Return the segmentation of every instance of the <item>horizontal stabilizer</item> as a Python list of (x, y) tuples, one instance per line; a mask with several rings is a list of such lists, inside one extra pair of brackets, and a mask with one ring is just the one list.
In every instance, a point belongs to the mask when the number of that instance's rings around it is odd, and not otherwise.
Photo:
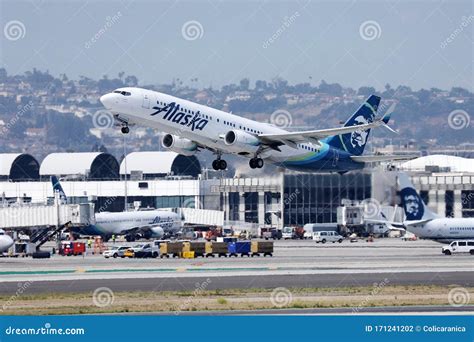
[(403, 222), (403, 225), (406, 226), (411, 226), (422, 225), (432, 220), (432, 218), (430, 218), (428, 219), (412, 221), (407, 220)]

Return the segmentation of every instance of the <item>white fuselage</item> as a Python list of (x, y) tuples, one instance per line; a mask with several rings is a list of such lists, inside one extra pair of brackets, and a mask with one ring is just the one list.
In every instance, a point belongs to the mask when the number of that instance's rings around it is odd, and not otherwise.
[(474, 218), (436, 218), (419, 225), (407, 225), (407, 230), (422, 238), (438, 240), (451, 240), (474, 239)]
[[(107, 109), (129, 124), (137, 124), (155, 128), (163, 132), (175, 135), (192, 141), (212, 150), (242, 155), (242, 149), (237, 146), (230, 146), (225, 144), (224, 139), (225, 134), (232, 130), (240, 131), (255, 136), (262, 134), (281, 134), (289, 132), (268, 123), (255, 121), (162, 93), (139, 88), (123, 88), (119, 89), (127, 92), (127, 96), (116, 93), (110, 93), (101, 97), (101, 101)], [(283, 144), (278, 147), (280, 151), (272, 149), (266, 149), (258, 155), (272, 163), (295, 169), (301, 168), (322, 170), (326, 168), (337, 168), (337, 163), (343, 161), (344, 153), (328, 153), (331, 149), (327, 143), (321, 140), (319, 144), (313, 144), (308, 142), (296, 144), (292, 147)], [(355, 168), (361, 168), (360, 163), (356, 163), (349, 160), (349, 168), (353, 163)], [(174, 103), (174, 110), (167, 111), (166, 107)], [(254, 157), (254, 153), (247, 153), (246, 157), (250, 158)]]
[[(181, 219), (179, 215), (173, 212), (164, 210), (149, 210), (151, 211), (113, 212), (107, 212), (97, 213), (95, 217), (97, 223), (83, 229), (81, 233), (87, 235), (122, 235), (127, 234), (128, 231), (134, 229), (150, 229), (150, 236), (160, 238), (162, 237), (161, 228), (164, 233), (174, 234), (181, 229)], [(160, 231), (157, 236), (153, 235), (154, 231)]]
[(6, 251), (14, 244), (14, 240), (8, 235), (6, 235), (1, 229), (0, 232), (0, 253), (2, 253)]

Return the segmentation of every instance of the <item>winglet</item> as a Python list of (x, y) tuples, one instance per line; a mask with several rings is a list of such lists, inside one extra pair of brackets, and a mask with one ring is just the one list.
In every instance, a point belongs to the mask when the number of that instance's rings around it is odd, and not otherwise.
[(383, 125), (382, 126), (391, 132), (398, 134), (399, 134), (398, 132), (393, 129), (389, 126), (388, 125), (389, 119), (390, 121), (391, 116), (395, 109), (396, 105), (396, 103), (392, 103), (392, 104), (385, 113), (381, 119), (381, 120), (383, 123)]

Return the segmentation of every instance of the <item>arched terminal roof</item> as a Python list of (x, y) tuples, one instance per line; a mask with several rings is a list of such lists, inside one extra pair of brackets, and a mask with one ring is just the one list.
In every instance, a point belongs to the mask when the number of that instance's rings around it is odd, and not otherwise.
[[(120, 165), (120, 174), (124, 175), (125, 173), (130, 176), (130, 173), (135, 171), (142, 172), (145, 178), (162, 177), (167, 175), (188, 176), (197, 177), (201, 171), (201, 167), (198, 159), (194, 156), (186, 156), (170, 151), (153, 151), (149, 152), (133, 152), (127, 155)], [(125, 172), (125, 161), (126, 159), (126, 168), (127, 172)]]
[(4, 154), (0, 154), (0, 177), (3, 179), (8, 179), (13, 181), (34, 180), (39, 180), (39, 164), (37, 160), (29, 154), (19, 153), (6, 153)]
[(65, 176), (80, 175), (84, 176), (88, 179), (92, 180), (119, 179), (119, 164), (115, 157), (108, 153), (94, 152), (79, 152), (77, 153), (53, 153), (48, 155), (41, 164), (40, 171), (40, 176), (52, 176), (50, 175)]

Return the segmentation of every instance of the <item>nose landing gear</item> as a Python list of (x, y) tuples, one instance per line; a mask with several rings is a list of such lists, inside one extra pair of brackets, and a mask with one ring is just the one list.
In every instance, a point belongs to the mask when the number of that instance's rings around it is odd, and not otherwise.
[(124, 134), (128, 134), (130, 131), (129, 127), (127, 126), (129, 125), (124, 124), (126, 125), (122, 125), (121, 130), (122, 133)]

